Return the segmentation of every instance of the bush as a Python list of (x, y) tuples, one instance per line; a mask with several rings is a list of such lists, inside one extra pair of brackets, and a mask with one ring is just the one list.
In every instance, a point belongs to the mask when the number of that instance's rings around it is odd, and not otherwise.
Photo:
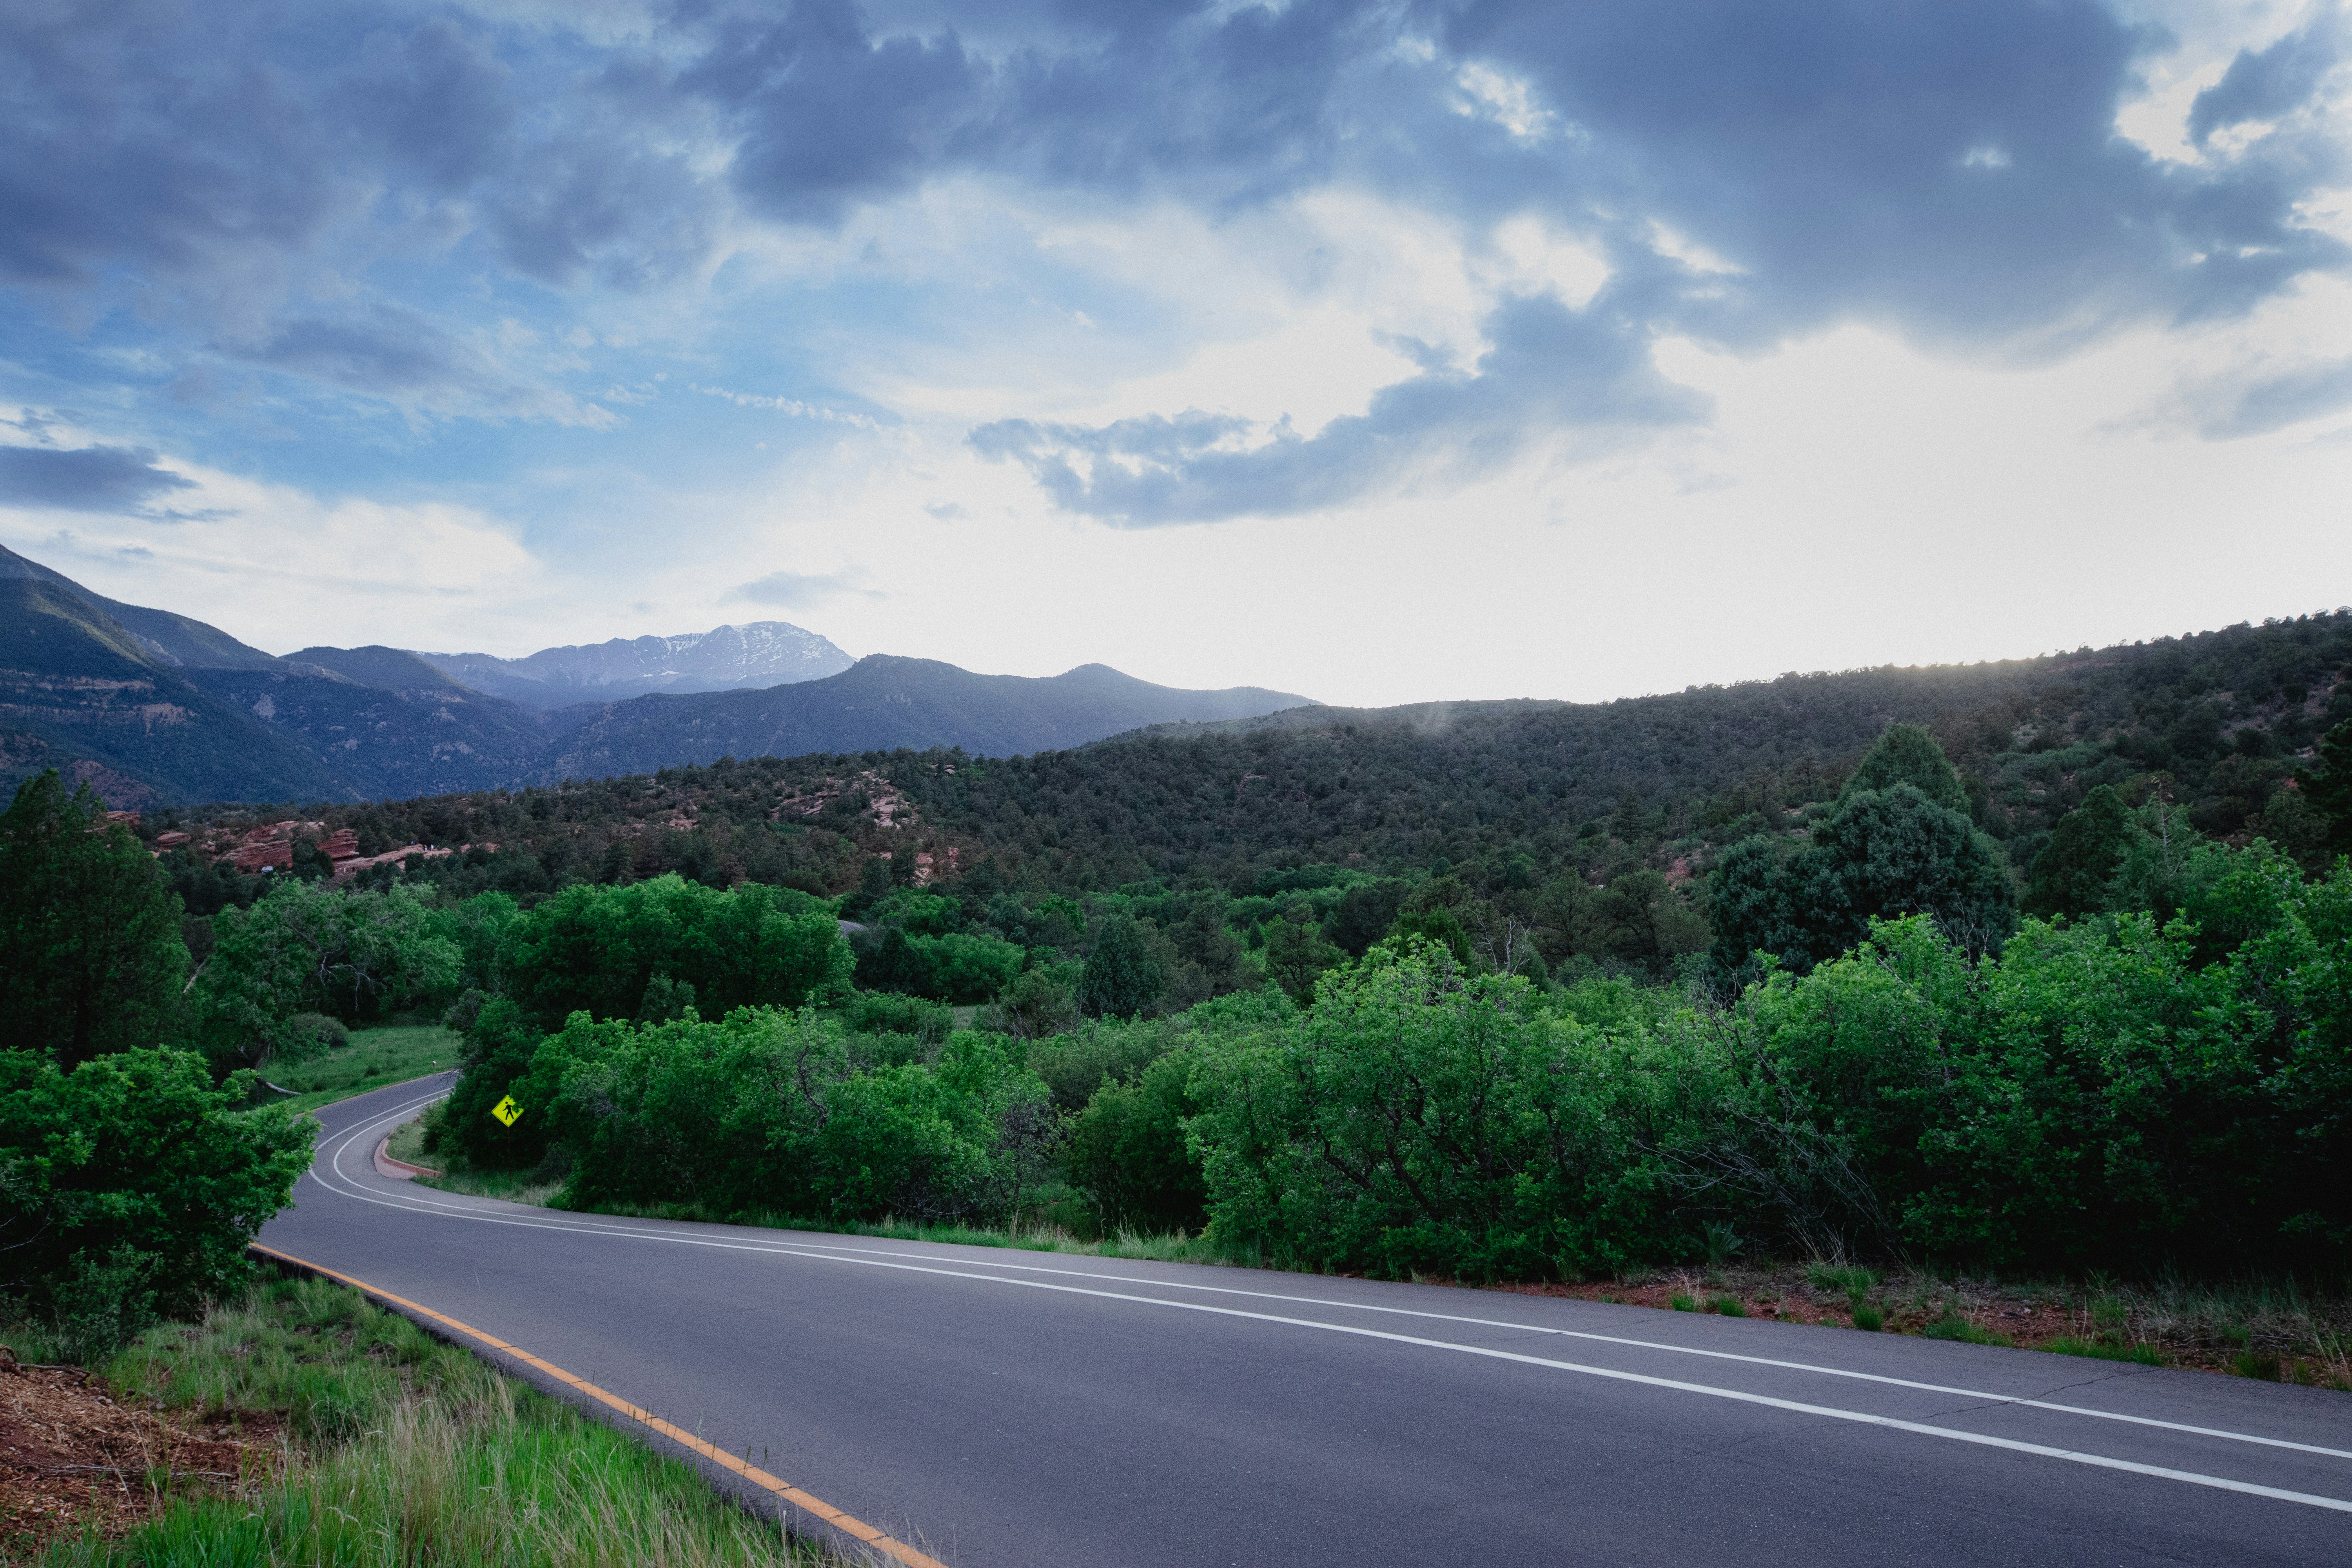
[(480, 1005), (463, 1039), (461, 1077), (450, 1095), (435, 1144), (455, 1150), (474, 1164), (495, 1169), (526, 1169), (545, 1155), (548, 1140), (545, 1102), (524, 1100), (526, 1113), (510, 1126), (493, 1116), (492, 1110), (512, 1092), (530, 1067), (544, 1033), (522, 1009), (506, 997), (494, 997)]
[(674, 874), (624, 887), (570, 886), (504, 926), (497, 947), (506, 995), (545, 1032), (552, 1032), (576, 1011), (598, 1019), (636, 1018), (656, 977), (690, 986), (699, 1012), (713, 1018), (744, 1006), (826, 1005), (846, 995), (855, 961), (828, 904), (802, 892), (751, 884), (721, 891), (688, 882)]
[(102, 1364), (156, 1321), (155, 1291), (150, 1285), (158, 1259), (131, 1248), (121, 1247), (101, 1260), (86, 1252), (77, 1254), (63, 1271), (48, 1283), (58, 1351), (64, 1361), (91, 1366)]
[(1205, 1218), (1206, 1190), (1199, 1164), (1187, 1146), (1183, 1124), (1192, 1109), (1188, 1088), (1193, 1060), (1191, 1051), (1177, 1050), (1150, 1061), (1133, 1083), (1105, 1083), (1072, 1123), (1064, 1153), (1069, 1182), (1090, 1200), (1105, 1231), (1165, 1231), (1201, 1227)]
[(1415, 942), (1409, 952), (1380, 947), (1360, 965), (1328, 977), (1314, 1007), (1292, 1023), (1202, 1042), (1192, 1088), (1202, 1107), (1189, 1126), (1203, 1159), (1213, 1222), (1220, 1237), (1304, 1262), (1402, 1276), (1422, 1270), (1459, 1278), (1553, 1277), (1610, 1268), (1674, 1242), (1658, 1145), (1674, 1136), (1691, 1100), (1706, 1097), (1711, 1063), (1675, 1038), (1612, 1037), (1543, 1010), (1525, 980), (1465, 973), (1444, 952)]
[(851, 1029), (861, 1033), (907, 1036), (931, 1047), (944, 1043), (953, 1027), (953, 1013), (950, 1006), (915, 996), (886, 993), (858, 993), (843, 1010), (843, 1018)]
[[(688, 1018), (646, 1026), (575, 1013), (562, 1030), (537, 1042), (499, 1089), (523, 1105), (533, 1134), (504, 1144), (516, 1169), (560, 1152), (570, 1159), (562, 1202), (578, 1207), (688, 1205), (718, 1216), (768, 1212), (842, 1219), (910, 1218), (995, 1221), (1013, 1212), (1049, 1174), (1057, 1131), (1044, 1084), (1020, 1062), (1017, 1041), (965, 1032), (950, 1037), (934, 1060), (861, 1068), (839, 1018), (813, 1012), (744, 1008), (714, 1022)], [(463, 1128), (474, 1104), (490, 1105), (489, 1083), (451, 1101), (451, 1124)], [(513, 1059), (506, 1054), (467, 1072), (506, 1073)]]
[(997, 995), (1021, 973), (1028, 959), (1024, 949), (1000, 939), (957, 931), (931, 937), (892, 928), (879, 933), (865, 932), (855, 974), (859, 985), (910, 994), (951, 1004), (984, 1003)]
[(298, 1014), (289, 1020), (287, 1029), (289, 1036), (302, 1042), (299, 1049), (286, 1054), (298, 1059), (317, 1055), (328, 1050), (346, 1048), (350, 1043), (349, 1030), (341, 1021), (329, 1015), (310, 1012)]
[(118, 1286), (127, 1300), (150, 1290), (164, 1311), (188, 1310), (203, 1297), (226, 1293), (246, 1276), (245, 1245), (290, 1198), (294, 1184), (309, 1164), (315, 1124), (276, 1107), (239, 1113), (255, 1080), (241, 1074), (216, 1087), (200, 1057), (152, 1048), (97, 1057), (69, 1072), (24, 1052), (0, 1053), (0, 1181), (10, 1202), (0, 1212), (0, 1287), (25, 1292), (43, 1310), (85, 1315), (94, 1297)]

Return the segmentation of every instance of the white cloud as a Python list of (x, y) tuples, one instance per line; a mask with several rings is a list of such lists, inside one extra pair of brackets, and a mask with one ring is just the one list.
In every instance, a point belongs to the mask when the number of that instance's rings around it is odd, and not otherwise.
[(193, 616), (273, 653), (314, 644), (435, 647), (441, 633), (475, 615), (495, 616), (504, 596), (538, 578), (544, 568), (502, 523), (472, 508), (443, 502), (400, 504), (362, 499), (323, 500), (294, 487), (264, 483), (165, 458), (163, 464), (193, 484), (171, 494), (172, 509), (191, 521), (160, 522), (128, 517), (76, 515), (61, 529), (57, 513), (0, 509), (0, 541), (107, 596)]

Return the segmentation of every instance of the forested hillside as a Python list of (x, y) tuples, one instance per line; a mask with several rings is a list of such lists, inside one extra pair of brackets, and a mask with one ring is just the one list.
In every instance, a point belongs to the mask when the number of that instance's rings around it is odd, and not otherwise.
[(895, 850), (992, 862), (1006, 882), (1086, 890), (1158, 878), (1245, 886), (1265, 872), (1324, 864), (1377, 870), (1528, 859), (1545, 871), (1572, 863), (1596, 872), (1634, 860), (1678, 876), (1697, 869), (1708, 849), (1762, 829), (1790, 831), (1835, 795), (1848, 768), (1891, 722), (1926, 725), (1961, 773), (1972, 819), (2022, 872), (2061, 817), (2103, 784), (2185, 806), (2200, 833), (2227, 837), (2260, 831), (2300, 854), (2313, 850), (2312, 825), (2281, 787), (2328, 727), (2352, 717), (2352, 615), (2337, 614), (2031, 661), (1805, 676), (1600, 704), (1472, 703), (1376, 710), (1313, 708), (1223, 725), (1163, 727), (1073, 750), (1005, 760), (904, 751), (764, 758), (515, 791), (317, 809), (325, 821), (359, 827), (363, 844), (499, 842), (499, 876), (525, 894), (566, 881), (706, 868), (838, 890), (856, 885), (865, 856)]

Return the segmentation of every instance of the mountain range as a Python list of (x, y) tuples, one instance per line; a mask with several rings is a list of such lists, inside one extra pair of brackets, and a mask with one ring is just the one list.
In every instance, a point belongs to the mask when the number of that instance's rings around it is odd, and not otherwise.
[(601, 644), (548, 648), (515, 660), (485, 654), (418, 653), (415, 657), (474, 690), (534, 708), (555, 709), (587, 700), (612, 702), (655, 692), (685, 693), (713, 690), (761, 689), (821, 679), (848, 669), (855, 661), (825, 637), (786, 623), (761, 622), (741, 626), (723, 626), (707, 633), (610, 640)]
[(108, 599), (37, 563), (0, 548), (0, 783), (55, 766), (89, 781), (117, 807), (217, 801), (352, 801), (461, 793), (750, 755), (942, 746), (995, 757), (1072, 746), (1151, 724), (1239, 719), (1308, 703), (1305, 698), (1252, 688), (1202, 692), (1163, 688), (1094, 664), (1047, 679), (980, 675), (935, 661), (875, 656), (855, 662), (824, 637), (781, 622), (543, 650), (522, 659), (319, 646), (276, 657), (188, 616)]

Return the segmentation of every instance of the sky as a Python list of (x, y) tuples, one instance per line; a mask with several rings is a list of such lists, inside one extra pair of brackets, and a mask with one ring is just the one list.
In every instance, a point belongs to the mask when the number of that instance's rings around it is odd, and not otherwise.
[(2352, 602), (2352, 16), (2335, 4), (2153, 0), (1450, 0), (1446, 3), (491, 1), (464, 5), (21, 0), (0, 9), (0, 542), (113, 597), (194, 615), (274, 653), (322, 643), (492, 653), (784, 619), (844, 646), (1032, 676), (1097, 661), (1171, 686), (1260, 685), (1353, 705), (1523, 696), (1598, 700), (1809, 670), (2016, 657), (2305, 614)]

